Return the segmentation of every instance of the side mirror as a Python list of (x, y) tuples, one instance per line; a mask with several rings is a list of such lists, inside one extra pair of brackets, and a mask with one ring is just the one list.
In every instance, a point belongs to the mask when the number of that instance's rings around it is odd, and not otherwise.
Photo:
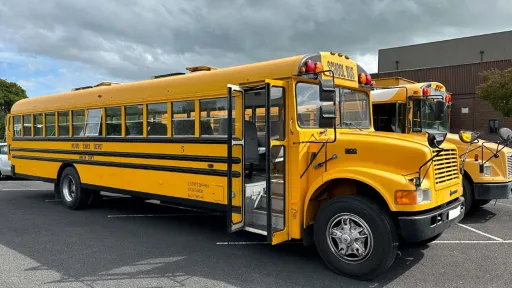
[(427, 132), (427, 140), (430, 147), (433, 148), (441, 149), (440, 145), (445, 141), (447, 134), (447, 132)]
[(512, 141), (512, 131), (508, 128), (500, 128), (498, 132), (499, 137), (504, 141), (508, 141), (506, 142)]
[(336, 92), (332, 78), (328, 80), (320, 79), (319, 84), (319, 100), (322, 102), (331, 102), (335, 103)]
[(436, 101), (435, 104), (435, 114), (434, 116), (436, 121), (440, 121), (444, 119), (443, 118), (446, 108), (448, 104), (446, 102), (440, 101)]
[(336, 119), (335, 106), (327, 106), (321, 105), (319, 108), (319, 128), (334, 128)]
[(462, 142), (467, 144), (475, 142), (478, 138), (480, 134), (477, 132), (463, 130), (459, 132), (459, 140)]

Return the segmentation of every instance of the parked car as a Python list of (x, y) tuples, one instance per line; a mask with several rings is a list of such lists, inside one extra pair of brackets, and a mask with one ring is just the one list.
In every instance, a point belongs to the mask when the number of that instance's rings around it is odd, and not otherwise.
[(11, 163), (8, 159), (7, 143), (0, 143), (0, 177), (12, 176), (11, 171)]

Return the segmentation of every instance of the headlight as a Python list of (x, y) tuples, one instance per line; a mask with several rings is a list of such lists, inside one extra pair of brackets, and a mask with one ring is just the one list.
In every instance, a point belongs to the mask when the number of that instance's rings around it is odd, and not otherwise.
[(395, 192), (395, 203), (399, 205), (414, 205), (426, 203), (431, 201), (431, 191), (429, 188), (423, 189), (419, 188), (416, 190), (400, 190)]
[(484, 165), (484, 175), (487, 176), (491, 176), (492, 172), (492, 166), (490, 165)]

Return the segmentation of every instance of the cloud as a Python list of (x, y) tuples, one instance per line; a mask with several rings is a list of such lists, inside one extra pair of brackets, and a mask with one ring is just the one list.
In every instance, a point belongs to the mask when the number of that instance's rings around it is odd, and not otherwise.
[(7, 43), (26, 55), (39, 55), (67, 63), (79, 63), (83, 73), (104, 75), (128, 81), (148, 78), (153, 75), (182, 71), (189, 65), (207, 65), (223, 67), (323, 50), (341, 52), (360, 62), (370, 73), (377, 70), (377, 51), (381, 48), (510, 29), (510, 18), (512, 7), (507, 0), (495, 0), (491, 8), (486, 1), (472, 0), (447, 1), (435, 0), (366, 0), (354, 1), (330, 0), (308, 1), (288, 0), (278, 1), (228, 0), (167, 1), (145, 0), (107, 1), (91, 0), (57, 1), (13, 0), (0, 2), (0, 44)]

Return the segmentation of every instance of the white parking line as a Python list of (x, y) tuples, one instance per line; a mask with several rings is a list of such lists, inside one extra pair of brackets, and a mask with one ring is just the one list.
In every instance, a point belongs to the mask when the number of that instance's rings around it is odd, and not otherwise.
[(221, 215), (219, 214), (208, 214), (200, 213), (196, 214), (186, 213), (182, 213), (180, 214), (135, 214), (129, 215), (131, 214), (123, 215), (110, 215), (106, 216), (109, 218), (113, 218), (132, 217), (164, 217), (183, 216), (202, 216)]
[(33, 188), (32, 188), (2, 188), (0, 191), (54, 191), (51, 189)]
[(456, 225), (458, 225), (462, 227), (466, 228), (482, 235), (493, 239), (499, 241), (504, 241), (503, 239), (493, 236), (478, 230), (468, 226), (459, 223)]
[(512, 207), (512, 205), (508, 204), (500, 203), (495, 203), (497, 204), (505, 206)]
[(493, 241), (489, 240), (446, 240), (437, 240), (439, 241), (434, 241), (430, 243), (439, 244), (448, 244), (455, 243), (453, 244), (462, 243), (501, 243), (499, 244), (505, 243), (503, 244), (510, 243), (508, 244), (512, 243), (512, 240)]

